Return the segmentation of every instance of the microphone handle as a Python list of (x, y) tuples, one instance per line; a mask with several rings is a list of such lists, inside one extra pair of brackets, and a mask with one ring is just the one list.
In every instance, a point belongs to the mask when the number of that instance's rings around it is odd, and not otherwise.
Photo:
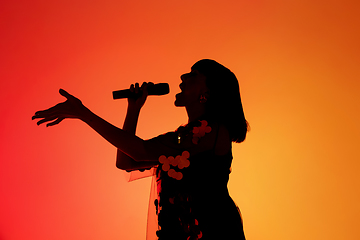
[[(149, 84), (147, 88), (148, 92), (148, 95), (164, 95), (169, 93), (169, 85), (166, 83), (159, 83), (157, 84)], [(137, 98), (141, 97), (142, 93), (141, 91), (137, 93), (133, 92), (130, 91), (130, 89), (127, 89), (123, 90), (113, 91), (113, 99), (132, 98)]]

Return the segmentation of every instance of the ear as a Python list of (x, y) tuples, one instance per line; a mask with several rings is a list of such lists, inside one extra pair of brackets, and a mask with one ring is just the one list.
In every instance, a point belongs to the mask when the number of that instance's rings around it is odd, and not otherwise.
[(203, 91), (200, 95), (200, 103), (204, 103), (207, 102), (208, 98), (209, 100), (209, 91), (207, 90), (205, 91)]
[(205, 97), (207, 99), (209, 99), (210, 95), (210, 91), (207, 89), (203, 91), (201, 95)]

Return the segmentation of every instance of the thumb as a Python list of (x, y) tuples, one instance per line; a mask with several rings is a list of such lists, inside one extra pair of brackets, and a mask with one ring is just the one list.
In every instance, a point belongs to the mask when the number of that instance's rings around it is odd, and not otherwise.
[(68, 99), (70, 98), (74, 98), (75, 97), (69, 94), (69, 93), (62, 89), (59, 89), (59, 93), (63, 96)]

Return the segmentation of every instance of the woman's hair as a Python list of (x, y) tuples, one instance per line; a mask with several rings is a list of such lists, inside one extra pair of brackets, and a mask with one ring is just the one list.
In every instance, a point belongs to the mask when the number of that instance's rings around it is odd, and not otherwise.
[(213, 60), (208, 59), (204, 59), (195, 63), (191, 68), (199, 71), (206, 76), (206, 84), (209, 90), (209, 95), (205, 104), (206, 110), (206, 115), (212, 119), (218, 121), (226, 126), (229, 132), (231, 140), (238, 143), (244, 141), (249, 127), (248, 123), (245, 118), (241, 100), (238, 81), (235, 75), (227, 68)]

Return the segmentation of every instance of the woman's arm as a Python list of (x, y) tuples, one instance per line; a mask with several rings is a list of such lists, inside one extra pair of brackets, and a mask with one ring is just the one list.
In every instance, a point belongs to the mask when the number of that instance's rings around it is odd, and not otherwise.
[(125, 131), (109, 123), (103, 119), (93, 113), (88, 109), (86, 109), (86, 112), (82, 115), (80, 119), (90, 126), (93, 129), (110, 143), (120, 150), (125, 154), (130, 157), (135, 161), (148, 161), (153, 160), (154, 157), (150, 156), (147, 152), (144, 145), (145, 141), (142, 139), (136, 136), (132, 133)]
[(59, 123), (66, 118), (78, 118), (86, 123), (110, 143), (116, 147), (136, 161), (157, 161), (158, 157), (145, 149), (145, 141), (133, 134), (116, 127), (98, 116), (85, 107), (80, 100), (61, 89), (60, 89), (59, 93), (68, 99), (64, 102), (56, 105), (46, 110), (36, 112), (32, 119), (42, 119), (36, 123), (39, 125), (43, 123), (48, 122), (46, 126), (52, 126)]
[[(42, 119), (37, 122), (38, 125), (47, 122), (47, 126), (52, 126), (57, 124), (66, 118), (78, 118), (86, 123), (109, 142), (121, 151), (123, 155), (117, 157), (117, 166), (123, 169), (132, 170), (149, 167), (158, 164), (158, 159), (160, 155), (171, 156), (176, 156), (182, 153), (183, 149), (188, 149), (191, 155), (214, 148), (214, 142), (216, 138), (216, 127), (195, 145), (192, 142), (192, 135), (186, 136), (182, 144), (177, 144), (175, 139), (170, 135), (166, 135), (145, 141), (134, 134), (140, 108), (129, 114), (124, 124), (125, 130), (118, 128), (96, 115), (83, 105), (80, 100), (61, 89), (59, 93), (68, 99), (64, 102), (56, 105), (46, 110), (36, 112), (32, 119)], [(223, 138), (220, 130), (217, 143), (223, 143), (219, 139), (227, 138), (226, 133)], [(220, 147), (221, 150), (217, 149), (216, 154), (220, 154), (225, 151)], [(231, 143), (228, 138), (228, 143), (224, 147), (228, 147)], [(124, 159), (124, 154), (129, 157)], [(218, 149), (219, 144), (216, 144)]]
[[(143, 96), (136, 100), (132, 99), (128, 99), (128, 107), (124, 123), (122, 129), (127, 132), (135, 135), (139, 116), (140, 110), (144, 103), (146, 99), (146, 94), (143, 94)], [(124, 153), (119, 149), (117, 149), (117, 155), (116, 164), (117, 168), (124, 170), (137, 170), (152, 167), (158, 164), (158, 161), (150, 161), (138, 162), (133, 159)], [(134, 90), (134, 85), (131, 85), (130, 90), (134, 91), (138, 91), (138, 86), (137, 84)]]

